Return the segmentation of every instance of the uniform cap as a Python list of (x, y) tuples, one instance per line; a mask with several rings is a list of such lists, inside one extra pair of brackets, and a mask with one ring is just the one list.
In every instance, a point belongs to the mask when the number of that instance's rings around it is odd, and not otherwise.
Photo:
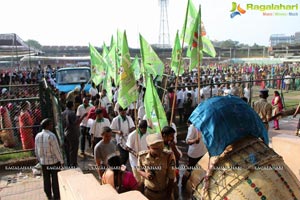
[(269, 90), (267, 89), (262, 89), (261, 91), (260, 89), (260, 94), (264, 95), (268, 95)]
[(146, 141), (148, 146), (161, 142), (163, 142), (163, 139), (161, 135), (162, 134), (156, 133), (152, 134), (151, 134), (146, 137)]

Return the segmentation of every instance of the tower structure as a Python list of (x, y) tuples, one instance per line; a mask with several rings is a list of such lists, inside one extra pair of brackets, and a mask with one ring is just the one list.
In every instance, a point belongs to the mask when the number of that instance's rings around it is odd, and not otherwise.
[(160, 20), (159, 37), (159, 45), (163, 48), (170, 47), (170, 37), (169, 32), (168, 15), (168, 0), (159, 0), (160, 8)]

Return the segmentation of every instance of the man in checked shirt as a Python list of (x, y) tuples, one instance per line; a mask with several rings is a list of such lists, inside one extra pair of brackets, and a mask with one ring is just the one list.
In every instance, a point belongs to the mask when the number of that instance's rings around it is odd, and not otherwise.
[[(59, 146), (58, 141), (54, 133), (50, 131), (53, 129), (53, 124), (50, 119), (46, 118), (41, 123), (42, 131), (36, 135), (35, 142), (35, 153), (39, 161), (42, 166), (43, 177), (44, 187), (44, 191), (49, 199), (60, 199), (59, 187), (58, 182), (58, 178), (57, 174), (61, 167), (64, 163), (61, 151)], [(53, 196), (51, 195), (53, 191)]]

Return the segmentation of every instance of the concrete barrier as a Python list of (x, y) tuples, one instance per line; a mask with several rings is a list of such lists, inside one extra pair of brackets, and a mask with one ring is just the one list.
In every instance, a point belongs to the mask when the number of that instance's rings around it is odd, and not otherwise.
[(120, 194), (118, 194), (114, 188), (110, 184), (101, 185), (96, 179), (93, 174), (83, 174), (80, 169), (68, 169), (70, 170), (65, 170), (58, 173), (59, 186), (60, 190), (60, 195), (62, 200), (70, 200), (68, 199), (77, 200), (126, 200), (130, 199), (139, 200), (147, 200), (147, 198), (142, 195), (139, 191), (132, 191)]
[(299, 157), (300, 149), (300, 137), (295, 136), (286, 134), (282, 134), (272, 137), (272, 147), (276, 153), (277, 153), (281, 156), (282, 156), (284, 161), (295, 175), (299, 181), (300, 179), (300, 155)]

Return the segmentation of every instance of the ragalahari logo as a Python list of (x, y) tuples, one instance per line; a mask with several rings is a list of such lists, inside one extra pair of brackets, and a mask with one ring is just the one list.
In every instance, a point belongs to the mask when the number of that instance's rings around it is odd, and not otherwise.
[(230, 12), (231, 12), (230, 17), (233, 18), (238, 15), (245, 14), (246, 12), (247, 11), (243, 9), (239, 6), (241, 5), (239, 3), (238, 6), (236, 2), (232, 2), (232, 8)]

